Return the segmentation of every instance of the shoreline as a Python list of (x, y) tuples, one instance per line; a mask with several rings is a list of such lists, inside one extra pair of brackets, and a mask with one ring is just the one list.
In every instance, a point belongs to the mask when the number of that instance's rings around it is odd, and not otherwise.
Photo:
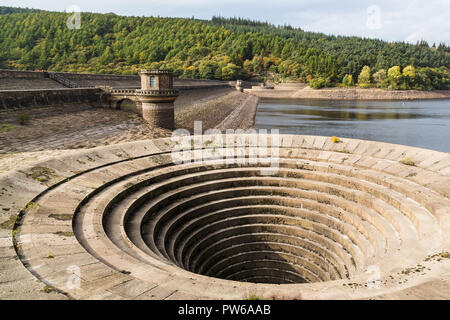
[(333, 88), (313, 89), (309, 87), (290, 89), (281, 89), (276, 87), (275, 89), (245, 89), (244, 92), (258, 97), (262, 99), (291, 99), (330, 100), (425, 100), (446, 99), (450, 99), (450, 90), (432, 91), (406, 90), (389, 90), (369, 88), (368, 89), (358, 88)]

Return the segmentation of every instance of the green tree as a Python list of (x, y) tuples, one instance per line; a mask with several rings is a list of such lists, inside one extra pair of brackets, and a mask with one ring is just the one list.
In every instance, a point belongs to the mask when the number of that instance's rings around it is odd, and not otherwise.
[(198, 74), (198, 69), (194, 66), (190, 66), (184, 70), (182, 77), (185, 78), (190, 79), (194, 79), (199, 77)]
[(348, 86), (348, 76), (350, 75), (346, 74), (343, 79), (342, 81), (342, 85), (344, 86)]
[(5, 54), (4, 54), (0, 52), (0, 69), (2, 69), (6, 68), (6, 58)]
[(352, 86), (354, 85), (353, 76), (351, 74), (347, 74), (343, 77), (342, 84), (342, 85), (347, 87), (348, 86)]
[(327, 87), (331, 84), (330, 83), (328, 79), (322, 77), (318, 77), (311, 80), (309, 84), (311, 88), (318, 89), (322, 88)]
[(241, 75), (241, 68), (236, 65), (232, 63), (228, 63), (225, 67), (222, 68), (222, 78), (225, 80), (237, 80)]
[(198, 69), (199, 73), (199, 76), (204, 79), (214, 79), (215, 73), (215, 68), (214, 64), (206, 62), (201, 62), (199, 65)]
[(104, 65), (113, 62), (114, 58), (114, 56), (110, 47), (108, 45), (100, 57), (99, 58), (99, 62)]
[(384, 88), (386, 85), (386, 80), (387, 76), (386, 71), (385, 69), (381, 69), (379, 70), (373, 74), (373, 80), (375, 84), (378, 88)]

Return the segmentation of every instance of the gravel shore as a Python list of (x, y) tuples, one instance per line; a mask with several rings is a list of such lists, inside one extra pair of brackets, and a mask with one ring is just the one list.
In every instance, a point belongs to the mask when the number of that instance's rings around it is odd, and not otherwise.
[(438, 99), (443, 99), (450, 98), (450, 91), (446, 90), (438, 91), (399, 90), (388, 90), (369, 88), (370, 89), (354, 88), (335, 88), (313, 89), (309, 87), (307, 87), (300, 89), (280, 90), (276, 88), (275, 90), (266, 89), (251, 89), (245, 90), (245, 92), (262, 98), (302, 99), (335, 100), (405, 100)]

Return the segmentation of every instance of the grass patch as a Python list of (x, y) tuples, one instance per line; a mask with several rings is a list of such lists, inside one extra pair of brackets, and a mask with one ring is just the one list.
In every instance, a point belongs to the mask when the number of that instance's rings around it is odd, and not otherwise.
[(40, 206), (38, 205), (40, 204), (38, 204), (34, 202), (29, 202), (23, 209), (23, 211), (27, 211), (27, 212), (31, 210), (35, 209)]
[(402, 160), (399, 162), (405, 165), (411, 166), (415, 166), (415, 163), (413, 159), (411, 158), (407, 158)]
[(430, 256), (425, 259), (425, 261), (435, 260), (440, 261), (443, 259), (450, 259), (450, 253), (448, 252), (440, 252), (442, 253), (435, 254)]
[(15, 126), (11, 124), (0, 124), (0, 133), (8, 132), (14, 129), (17, 126)]
[(246, 300), (263, 300), (262, 297), (259, 296), (255, 294), (250, 294), (247, 298)]
[(264, 298), (262, 296), (258, 295), (256, 291), (253, 289), (251, 289), (246, 293), (245, 300), (256, 300), (254, 301), (260, 300), (264, 300)]
[(25, 125), (29, 123), (30, 117), (28, 114), (21, 114), (19, 115), (18, 115), (16, 119), (19, 124), (21, 125)]
[(58, 291), (55, 288), (49, 285), (47, 285), (43, 288), (43, 292), (50, 294), (51, 293), (55, 293)]
[(55, 257), (50, 253), (48, 253), (48, 256), (47, 254), (46, 259), (52, 259)]
[(333, 143), (337, 143), (341, 142), (340, 138), (339, 138), (335, 136), (333, 136), (332, 138), (331, 136), (331, 140)]

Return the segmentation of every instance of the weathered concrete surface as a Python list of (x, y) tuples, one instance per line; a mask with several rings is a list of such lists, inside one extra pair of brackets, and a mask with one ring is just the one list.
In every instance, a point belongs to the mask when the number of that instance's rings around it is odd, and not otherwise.
[[(0, 111), (0, 124), (9, 126), (4, 129), (0, 127), (0, 154), (15, 152), (28, 152), (59, 149), (88, 148), (117, 143), (169, 136), (171, 131), (152, 127), (134, 113), (124, 110), (113, 110), (105, 108), (99, 108), (94, 104), (83, 102), (77, 103), (60, 103), (52, 106)], [(240, 128), (245, 129), (252, 127), (257, 106), (257, 98), (240, 93), (231, 88), (218, 86), (214, 88), (189, 90), (183, 90), (175, 102), (175, 112), (177, 128), (193, 129), (193, 121), (202, 121), (204, 130), (217, 126), (232, 113), (228, 119), (234, 119), (234, 121), (228, 121), (225, 128), (234, 129)], [(28, 114), (30, 118), (27, 124), (21, 125), (17, 120), (21, 114)], [(10, 154), (2, 156), (11, 158)]]
[(185, 92), (181, 92), (180, 96), (175, 102), (175, 122), (176, 128), (181, 128), (189, 130), (192, 134), (194, 131), (194, 121), (201, 121), (203, 132), (209, 129), (217, 129), (221, 130), (230, 129), (249, 129), (253, 127), (258, 104), (258, 98), (250, 95), (239, 92), (231, 88), (216, 88), (218, 89), (205, 91), (205, 90)]
[(170, 131), (152, 127), (139, 116), (131, 112), (100, 108), (84, 103), (67, 104), (45, 108), (38, 108), (34, 109), (27, 124), (21, 125), (15, 120), (22, 112), (8, 113), (9, 117), (1, 122), (11, 125), (9, 131), (0, 132), (0, 151), (3, 157), (12, 157), (11, 153), (63, 149), (90, 148), (102, 145), (152, 138), (162, 137), (170, 135)]
[(450, 98), (450, 91), (446, 90), (434, 91), (402, 90), (394, 90), (351, 88), (335, 88), (313, 89), (308, 86), (300, 89), (285, 87), (281, 88), (277, 87), (274, 90), (258, 88), (249, 89), (245, 89), (244, 92), (263, 98), (272, 99), (306, 99), (329, 100), (410, 100), (433, 99), (446, 99)]
[[(204, 162), (173, 165), (170, 152), (177, 148), (169, 138), (126, 143), (82, 151), (63, 151), (14, 168), (0, 176), (1, 270), (15, 270), (1, 275), (0, 298), (149, 299), (210, 298), (246, 299), (250, 294), (270, 298), (334, 299), (401, 298), (422, 299), (449, 298), (450, 248), (450, 155), (428, 150), (376, 142), (346, 139), (336, 144), (326, 137), (282, 135), (279, 169), (275, 175), (261, 175), (263, 164), (225, 165), (215, 152)], [(217, 149), (213, 137), (204, 137), (202, 147), (210, 152)], [(274, 258), (284, 257), (283, 261), (270, 259), (257, 263), (261, 248)], [(67, 294), (43, 292), (44, 286), (40, 280)], [(249, 240), (254, 253), (238, 250)], [(280, 275), (287, 283), (279, 285), (259, 283), (265, 281), (279, 281)], [(414, 165), (400, 163), (406, 158), (413, 159)], [(300, 276), (310, 283), (294, 284)], [(155, 213), (151, 218), (145, 215), (147, 209)], [(199, 272), (222, 278), (214, 278), (192, 272)], [(13, 224), (19, 213), (22, 220)], [(247, 147), (242, 155), (252, 151)], [(240, 263), (245, 269), (235, 269)]]

